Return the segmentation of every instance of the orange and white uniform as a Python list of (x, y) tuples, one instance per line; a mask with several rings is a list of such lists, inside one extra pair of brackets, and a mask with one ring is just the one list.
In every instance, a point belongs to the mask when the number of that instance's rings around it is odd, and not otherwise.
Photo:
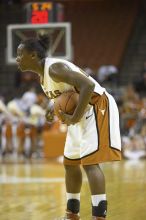
[[(119, 114), (117, 106), (115, 101), (113, 97), (90, 76), (84, 76), (89, 78), (89, 80), (93, 81), (95, 85), (94, 91), (91, 98), (91, 102), (87, 106), (87, 108), (83, 116), (80, 121), (74, 125), (68, 126), (66, 141), (64, 151), (64, 164), (73, 165), (79, 164), (88, 165), (111, 161), (116, 161), (121, 160), (121, 142), (119, 124)], [(55, 100), (55, 98), (65, 91), (70, 90), (75, 88), (68, 84), (60, 82), (58, 83), (52, 80), (52, 79), (49, 75), (49, 68), (53, 63), (62, 62), (75, 72), (79, 72), (82, 74), (84, 74), (81, 69), (70, 62), (65, 60), (53, 58), (46, 58), (45, 62), (44, 71), (44, 78), (42, 83), (42, 87), (44, 91), (48, 97)]]

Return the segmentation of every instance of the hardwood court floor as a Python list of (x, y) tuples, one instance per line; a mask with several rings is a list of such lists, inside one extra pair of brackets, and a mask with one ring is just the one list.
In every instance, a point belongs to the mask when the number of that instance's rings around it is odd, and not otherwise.
[[(65, 197), (64, 174), (64, 170), (62, 164), (51, 162), (35, 163), (28, 164), (0, 164), (0, 220), (57, 220), (61, 216), (63, 216), (65, 207)], [(123, 161), (121, 162), (108, 163), (103, 166), (102, 167), (106, 176), (107, 184), (108, 202), (109, 201), (107, 220), (146, 220), (146, 161)], [(81, 214), (82, 220), (90, 220), (90, 199), (89, 188), (87, 184), (86, 177), (84, 176), (85, 179), (83, 183), (81, 198)]]

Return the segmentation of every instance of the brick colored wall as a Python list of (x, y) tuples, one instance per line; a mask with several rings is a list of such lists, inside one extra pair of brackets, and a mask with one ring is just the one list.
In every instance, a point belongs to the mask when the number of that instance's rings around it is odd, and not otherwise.
[(72, 31), (74, 55), (74, 61), (81, 66), (85, 65), (93, 68), (97, 68), (103, 64), (112, 64), (118, 66), (120, 65), (120, 61), (122, 57), (135, 20), (138, 9), (138, 0), (130, 0), (126, 1), (122, 0), (104, 0), (100, 1), (71, 1), (70, 3), (66, 3), (66, 20), (71, 21), (72, 25)]

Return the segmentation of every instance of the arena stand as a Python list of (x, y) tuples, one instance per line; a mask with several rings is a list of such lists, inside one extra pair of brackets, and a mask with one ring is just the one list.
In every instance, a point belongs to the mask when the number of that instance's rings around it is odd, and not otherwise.
[[(1, 156), (4, 161), (15, 161), (20, 162), (26, 159), (37, 159), (57, 157), (62, 155), (63, 151), (64, 141), (65, 143), (66, 126), (61, 124), (56, 117), (53, 123), (46, 122), (45, 115), (45, 109), (51, 106), (49, 102), (44, 94), (37, 94), (33, 91), (26, 91), (20, 99), (14, 99), (10, 101), (6, 104), (1, 100), (0, 107), (1, 137), (1, 153), (0, 151)], [(35, 95), (35, 100), (32, 101), (32, 95)]]

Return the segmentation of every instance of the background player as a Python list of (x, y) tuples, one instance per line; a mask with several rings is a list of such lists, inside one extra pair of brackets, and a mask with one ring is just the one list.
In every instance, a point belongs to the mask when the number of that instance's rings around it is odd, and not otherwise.
[[(48, 97), (55, 100), (56, 97), (67, 90), (76, 89), (79, 93), (79, 103), (75, 110), (73, 115), (67, 115), (62, 112), (60, 113), (63, 121), (68, 125), (68, 130), (64, 152), (64, 164), (66, 172), (65, 178), (66, 180), (67, 204), (66, 217), (63, 219), (80, 219), (79, 213), (80, 209), (80, 193), (82, 182), (82, 175), (80, 167), (81, 163), (87, 175), (91, 192), (92, 208), (92, 219), (102, 220), (106, 219), (107, 206), (107, 202), (105, 188), (105, 180), (103, 172), (100, 168), (99, 163), (110, 161), (121, 160), (121, 146), (119, 126), (119, 116), (117, 106), (112, 96), (94, 80), (85, 74), (80, 68), (65, 60), (50, 58), (46, 57), (46, 52), (49, 46), (48, 38), (43, 37), (39, 39), (29, 39), (21, 43), (18, 47), (16, 60), (19, 68), (23, 71), (32, 71), (36, 73), (40, 76), (40, 82), (44, 91)], [(48, 118), (52, 119), (52, 113), (48, 114)]]

